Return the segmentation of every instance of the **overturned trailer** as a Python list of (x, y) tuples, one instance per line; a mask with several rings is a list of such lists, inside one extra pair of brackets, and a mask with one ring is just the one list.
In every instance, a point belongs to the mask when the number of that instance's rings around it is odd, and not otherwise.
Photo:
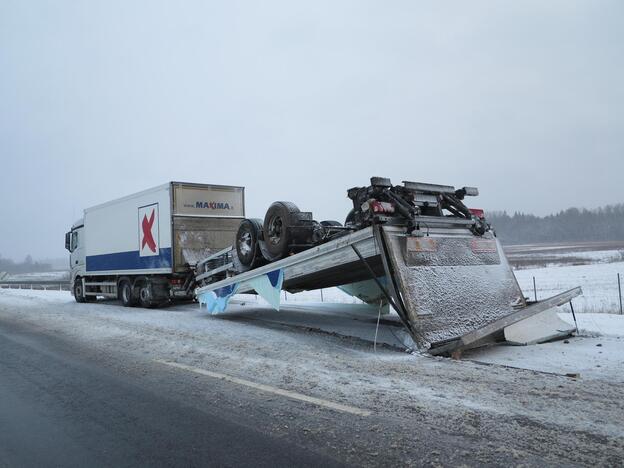
[(496, 236), (485, 220), (481, 210), (469, 210), (463, 202), (464, 197), (478, 195), (477, 188), (464, 187), (458, 190), (450, 186), (407, 182), (394, 187), (388, 179), (374, 177), (370, 186), (350, 189), (347, 194), (355, 204), (344, 225), (334, 221), (315, 222), (311, 213), (302, 213), (290, 202), (276, 202), (269, 209), (264, 221), (251, 219), (242, 221), (234, 245), (204, 258), (197, 265), (197, 296), (213, 313), (225, 310), (229, 299), (233, 294), (256, 292), (266, 298), (275, 308), (279, 308), (279, 290), (294, 292), (339, 286), (369, 303), (385, 304), (393, 308), (419, 348), (434, 354), (448, 354), (505, 339), (505, 330), (515, 324), (569, 302), (582, 292), (579, 287), (544, 301), (527, 303)]

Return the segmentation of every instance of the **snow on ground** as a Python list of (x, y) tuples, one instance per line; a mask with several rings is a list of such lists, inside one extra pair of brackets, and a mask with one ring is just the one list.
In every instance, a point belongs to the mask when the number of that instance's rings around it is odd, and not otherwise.
[(624, 262), (615, 262), (613, 263), (597, 263), (585, 265), (553, 266), (544, 268), (522, 269), (514, 272), (525, 296), (534, 299), (533, 276), (535, 278), (538, 300), (542, 300), (578, 286), (582, 287), (584, 296), (574, 299), (573, 304), (576, 312), (605, 313), (619, 313), (619, 299), (617, 275), (619, 273), (624, 283)]
[[(480, 362), (509, 366), (532, 370), (562, 374), (580, 374), (581, 378), (603, 379), (624, 384), (624, 315), (586, 313), (576, 315), (579, 335), (568, 339), (528, 346), (498, 346), (470, 351), (466, 354), (466, 358)], [(568, 323), (575, 324), (571, 313), (562, 312), (558, 316)]]
[[(99, 301), (94, 304), (76, 304), (69, 292), (26, 290), (0, 290), (0, 304), (48, 309), (60, 321), (74, 322), (73, 313), (88, 311), (88, 316), (104, 318), (104, 324), (100, 331), (105, 336), (109, 336), (108, 321), (113, 320), (145, 328), (171, 329), (172, 334), (181, 338), (179, 342), (169, 344), (174, 350), (193, 348), (192, 338), (188, 344), (185, 340), (196, 333), (213, 332), (216, 324), (218, 329), (229, 323), (220, 333), (234, 343), (251, 330), (244, 324), (253, 323), (268, 327), (290, 327), (294, 330), (314, 331), (345, 337), (356, 337), (366, 342), (374, 341), (377, 314), (375, 308), (360, 304), (340, 304), (301, 302), (284, 303), (280, 312), (254, 302), (255, 295), (239, 295), (232, 302), (228, 313), (213, 317), (194, 303), (182, 304), (163, 309), (122, 308), (114, 301)], [(601, 379), (624, 383), (624, 315), (584, 313), (576, 315), (580, 336), (570, 338), (568, 344), (561, 341), (531, 346), (498, 346), (472, 351), (466, 354), (466, 359), (559, 374), (580, 373), (586, 378)], [(410, 347), (404, 331), (390, 318), (384, 318), (380, 327), (378, 341), (402, 349)], [(265, 333), (246, 336), (270, 346), (271, 338)], [(572, 314), (563, 308), (559, 315), (564, 321), (573, 324)], [(89, 335), (98, 335), (99, 324), (84, 331)], [(297, 342), (297, 335), (293, 334), (292, 338)]]
[(624, 384), (624, 340), (620, 337), (594, 337), (580, 336), (563, 340), (531, 346), (499, 346), (467, 352), (465, 358), (479, 362), (502, 365), (538, 371), (559, 374), (579, 375), (581, 379), (602, 380)]
[[(392, 439), (395, 444), (409, 444), (422, 426), (446, 435), (472, 436), (487, 440), (509, 452), (520, 462), (530, 460), (537, 454), (550, 465), (611, 464), (624, 458), (624, 431), (620, 420), (624, 410), (621, 380), (612, 380), (614, 374), (582, 372), (579, 379), (506, 367), (410, 354), (383, 347), (374, 352), (372, 344), (297, 327), (279, 325), (274, 319), (263, 321), (263, 308), (233, 304), (231, 315), (211, 316), (194, 304), (185, 304), (162, 309), (123, 308), (115, 301), (77, 304), (68, 292), (1, 289), (0, 294), (0, 320), (31, 328), (33, 333), (53, 335), (59, 339), (72, 340), (128, 370), (143, 373), (158, 360), (171, 361), (369, 410), (373, 413), (369, 427), (383, 438), (379, 423), (383, 418), (399, 426), (404, 437)], [(605, 337), (582, 337), (566, 343), (552, 343), (562, 349), (584, 348), (588, 365), (603, 361), (605, 368), (619, 364), (606, 359), (614, 349)], [(602, 347), (576, 346), (587, 339), (601, 339)], [(477, 461), (482, 447), (475, 445), (473, 452), (466, 455)], [(485, 351), (502, 350), (508, 353), (522, 348), (500, 347)], [(594, 349), (601, 349), (603, 354), (593, 354)], [(534, 350), (549, 349), (533, 346)], [(603, 323), (612, 329), (613, 323)]]
[[(289, 293), (282, 290), (281, 297), (282, 304), (287, 304), (290, 302), (323, 303), (321, 302), (334, 303), (362, 304), (362, 301), (344, 292), (336, 287), (335, 287), (318, 290), (304, 291), (297, 293)], [(248, 301), (256, 301), (258, 304), (267, 305), (267, 302), (257, 295), (249, 294), (243, 294), (236, 297), (243, 297)]]
[(579, 251), (570, 251), (548, 250), (543, 252), (536, 248), (536, 252), (526, 253), (509, 253), (508, 257), (513, 264), (517, 263), (526, 264), (519, 268), (557, 266), (594, 263), (608, 263), (624, 261), (624, 250), (601, 250)]
[(59, 271), (37, 272), (17, 274), (13, 275), (9, 275), (6, 279), (10, 280), (37, 281), (37, 280), (41, 281), (45, 280), (56, 281), (65, 281), (69, 280), (69, 271), (65, 270)]
[[(594, 336), (624, 337), (624, 315), (593, 313), (576, 314), (576, 322), (581, 335)], [(570, 312), (567, 311), (559, 313), (560, 318), (569, 323), (574, 325), (574, 318)]]
[[(569, 259), (576, 259), (585, 260), (594, 263), (603, 263), (620, 262), (624, 260), (624, 251), (618, 250), (600, 250), (596, 251), (576, 252), (569, 252), (557, 253), (553, 262), (553, 266), (557, 266), (557, 259), (561, 259), (561, 263), (565, 263)], [(552, 259), (554, 255), (547, 253), (540, 253), (538, 254), (534, 254), (530, 257), (538, 261), (542, 258), (546, 260)]]

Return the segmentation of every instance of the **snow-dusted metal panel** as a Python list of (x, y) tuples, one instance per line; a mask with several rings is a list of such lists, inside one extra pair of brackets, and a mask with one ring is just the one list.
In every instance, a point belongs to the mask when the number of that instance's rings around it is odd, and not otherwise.
[(426, 238), (406, 235), (404, 229), (395, 229), (384, 227), (383, 231), (387, 244), (392, 267), (409, 320), (413, 328), (414, 338), (420, 348), (427, 348), (433, 343), (458, 337), (514, 312), (515, 308), (526, 305), (523, 295), (498, 241), (493, 236), (475, 237), (468, 229), (432, 230)]

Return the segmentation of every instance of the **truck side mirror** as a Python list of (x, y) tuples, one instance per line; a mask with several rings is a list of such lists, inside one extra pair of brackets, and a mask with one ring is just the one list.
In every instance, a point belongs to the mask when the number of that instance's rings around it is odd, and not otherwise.
[(67, 232), (65, 235), (65, 249), (71, 252), (71, 232)]

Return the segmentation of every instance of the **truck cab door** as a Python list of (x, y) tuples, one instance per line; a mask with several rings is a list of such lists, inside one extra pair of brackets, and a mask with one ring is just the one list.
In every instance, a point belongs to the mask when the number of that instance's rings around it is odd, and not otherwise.
[(84, 232), (84, 228), (78, 228), (71, 231), (70, 244), (70, 266), (72, 273), (73, 278), (79, 271), (83, 271), (85, 266)]

